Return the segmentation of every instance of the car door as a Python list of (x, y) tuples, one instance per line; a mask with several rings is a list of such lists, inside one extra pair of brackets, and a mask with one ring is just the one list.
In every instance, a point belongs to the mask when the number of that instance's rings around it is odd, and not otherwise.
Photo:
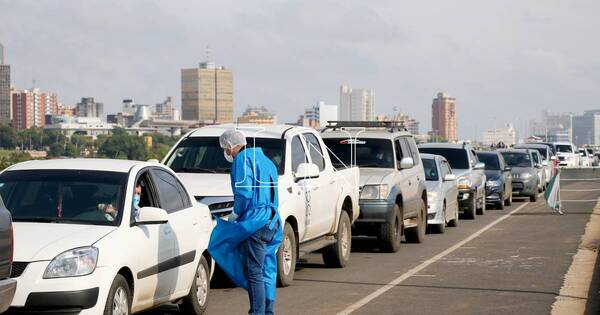
[(311, 203), (312, 224), (310, 225), (309, 232), (312, 237), (318, 237), (329, 233), (332, 229), (336, 216), (337, 196), (339, 192), (334, 189), (336, 180), (332, 169), (327, 169), (324, 156), (325, 150), (321, 145), (316, 135), (310, 132), (303, 133), (304, 141), (308, 147), (310, 161), (318, 166), (320, 173), (319, 177), (312, 180), (313, 186), (311, 190), (311, 199), (319, 201)]
[(443, 186), (444, 195), (446, 199), (446, 203), (447, 217), (452, 218), (451, 214), (453, 215), (458, 208), (458, 189), (455, 181), (444, 181), (445, 176), (452, 173), (451, 169), (448, 162), (444, 159), (441, 159), (440, 164), (441, 172), (442, 176)]
[(511, 193), (512, 189), (512, 174), (510, 170), (507, 170), (507, 164), (506, 164), (504, 159), (501, 154), (498, 154), (498, 158), (500, 167), (500, 171), (502, 172), (502, 175), (504, 183), (504, 192), (505, 196), (507, 196)]
[[(132, 205), (128, 205), (132, 208), (130, 222), (130, 252), (129, 254), (132, 259), (132, 267), (136, 281), (133, 299), (133, 305), (138, 304), (143, 307), (154, 304), (156, 300), (169, 295), (171, 287), (168, 281), (159, 281), (158, 272), (159, 268), (167, 262), (173, 256), (172, 235), (172, 228), (167, 224), (149, 224), (139, 225), (135, 224), (135, 211)], [(142, 188), (141, 200), (139, 204), (140, 208), (147, 207), (160, 207), (157, 190), (150, 173), (150, 169), (144, 169), (137, 175), (133, 185), (139, 183)], [(132, 192), (135, 186), (128, 187)]]
[(169, 265), (164, 267), (172, 270), (165, 271), (165, 275), (159, 277), (164, 278), (171, 275), (171, 278), (166, 281), (171, 283), (171, 293), (181, 291), (190, 288), (195, 272), (195, 265), (192, 263), (196, 260), (196, 256), (203, 254), (196, 251), (197, 245), (200, 241), (204, 231), (208, 228), (202, 223), (209, 219), (209, 213), (197, 211), (198, 209), (194, 207), (189, 196), (178, 179), (167, 171), (159, 168), (152, 168), (152, 176), (156, 184), (162, 209), (167, 211), (169, 218), (169, 224), (172, 229), (173, 254)]
[[(417, 214), (419, 210), (419, 206), (418, 203), (419, 199), (418, 192), (417, 168), (413, 167), (409, 169), (400, 169), (401, 176), (407, 181), (402, 185), (403, 191), (403, 201), (406, 206), (404, 210), (406, 211), (409, 216), (413, 216)], [(397, 140), (400, 146), (402, 157), (410, 157), (414, 159), (408, 142), (407, 142), (405, 137), (399, 137)]]
[(290, 206), (292, 206), (299, 210), (298, 217), (298, 225), (299, 241), (301, 242), (309, 238), (308, 229), (312, 222), (311, 205), (312, 198), (311, 189), (314, 184), (312, 183), (313, 179), (303, 179), (296, 181), (294, 175), (301, 163), (306, 163), (309, 161), (304, 142), (300, 135), (293, 135), (290, 141), (290, 169), (292, 176), (292, 185), (286, 190), (290, 193), (292, 201)]

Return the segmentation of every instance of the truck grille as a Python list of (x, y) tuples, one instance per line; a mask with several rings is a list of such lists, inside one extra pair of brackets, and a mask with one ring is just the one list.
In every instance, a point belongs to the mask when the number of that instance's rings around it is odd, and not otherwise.
[(13, 262), (12, 265), (12, 269), (10, 277), (12, 278), (16, 278), (20, 277), (25, 270), (29, 263), (27, 262)]

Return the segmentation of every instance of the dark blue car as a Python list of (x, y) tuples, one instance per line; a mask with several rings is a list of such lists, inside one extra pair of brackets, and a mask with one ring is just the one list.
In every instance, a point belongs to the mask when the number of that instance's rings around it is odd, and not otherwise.
[(504, 159), (500, 153), (496, 151), (477, 151), (476, 153), (480, 162), (485, 163), (485, 172), (487, 180), (486, 185), (486, 204), (495, 206), (500, 209), (505, 209), (503, 208), (512, 204), (512, 181), (511, 168), (505, 163)]

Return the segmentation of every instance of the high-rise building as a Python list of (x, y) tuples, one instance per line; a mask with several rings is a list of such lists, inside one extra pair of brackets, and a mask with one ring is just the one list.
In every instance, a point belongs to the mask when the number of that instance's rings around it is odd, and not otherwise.
[(503, 128), (496, 128), (488, 129), (484, 132), (483, 137), (483, 144), (491, 146), (496, 146), (500, 143), (509, 146), (515, 145), (517, 142), (517, 135), (516, 131), (512, 125), (513, 124), (508, 124)]
[(59, 113), (59, 104), (57, 94), (53, 93), (42, 93), (40, 96), (40, 101), (41, 101), (44, 108), (45, 115), (58, 115)]
[(342, 84), (340, 88), (340, 103), (338, 111), (339, 119), (343, 121), (371, 121), (375, 119), (374, 110), (374, 93), (372, 89), (354, 89)]
[(202, 62), (198, 68), (186, 69), (181, 69), (181, 83), (182, 115), (182, 120), (193, 120), (203, 122), (229, 123), (233, 122), (233, 76), (232, 71), (221, 67), (217, 67), (213, 62)]
[(329, 105), (322, 101), (318, 101), (315, 105), (307, 107), (305, 109), (302, 122), (304, 126), (309, 126), (313, 128), (321, 128), (326, 126), (328, 121), (338, 121), (338, 105)]
[(572, 134), (571, 121), (572, 113), (553, 113), (543, 110), (541, 114), (541, 120), (539, 121), (533, 120), (529, 122), (531, 135), (542, 138), (544, 141), (549, 142), (572, 141)]
[(95, 102), (93, 97), (85, 97), (81, 99), (81, 102), (77, 103), (76, 108), (76, 115), (79, 117), (88, 117), (103, 118), (103, 103)]
[(432, 108), (432, 135), (444, 138), (450, 141), (457, 141), (456, 118), (456, 99), (448, 96), (444, 91), (437, 94), (437, 98), (433, 99)]
[(574, 144), (578, 146), (589, 145), (600, 145), (600, 110), (592, 110), (588, 111), (585, 111), (583, 115), (572, 116), (572, 137)]
[(15, 91), (12, 96), (13, 129), (20, 130), (36, 127), (44, 128), (45, 120), (45, 114), (44, 105), (41, 100), (41, 95), (38, 89)]
[(12, 118), (11, 90), (10, 83), (10, 65), (4, 64), (4, 48), (0, 42), (0, 124), (7, 124), (11, 122)]
[(264, 125), (275, 124), (277, 123), (277, 119), (275, 114), (269, 111), (266, 107), (262, 106), (248, 106), (242, 116), (238, 117), (237, 122), (240, 123), (259, 124)]

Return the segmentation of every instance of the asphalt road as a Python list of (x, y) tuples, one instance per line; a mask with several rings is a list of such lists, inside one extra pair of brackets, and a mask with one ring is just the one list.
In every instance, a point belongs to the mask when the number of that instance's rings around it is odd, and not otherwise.
[[(546, 208), (543, 198), (534, 203), (518, 199), (504, 210), (488, 210), (484, 216), (477, 216), (476, 220), (461, 220), (458, 227), (446, 229), (446, 234), (429, 234), (423, 244), (403, 243), (399, 252), (394, 254), (379, 253), (374, 249), (374, 240), (354, 238), (350, 265), (343, 269), (331, 269), (324, 266), (319, 254), (307, 256), (297, 271), (294, 286), (278, 289), (277, 314), (335, 314), (353, 309), (355, 314), (548, 314), (561, 288), (564, 276), (571, 263), (600, 191), (572, 191), (580, 189), (600, 189), (600, 181), (564, 181), (562, 184), (565, 216), (556, 215)], [(219, 288), (211, 290), (208, 314), (247, 314), (248, 304), (246, 292), (236, 288)], [(178, 314), (176, 306), (165, 306), (145, 314)], [(600, 175), (590, 171), (562, 176), (584, 178)]]

